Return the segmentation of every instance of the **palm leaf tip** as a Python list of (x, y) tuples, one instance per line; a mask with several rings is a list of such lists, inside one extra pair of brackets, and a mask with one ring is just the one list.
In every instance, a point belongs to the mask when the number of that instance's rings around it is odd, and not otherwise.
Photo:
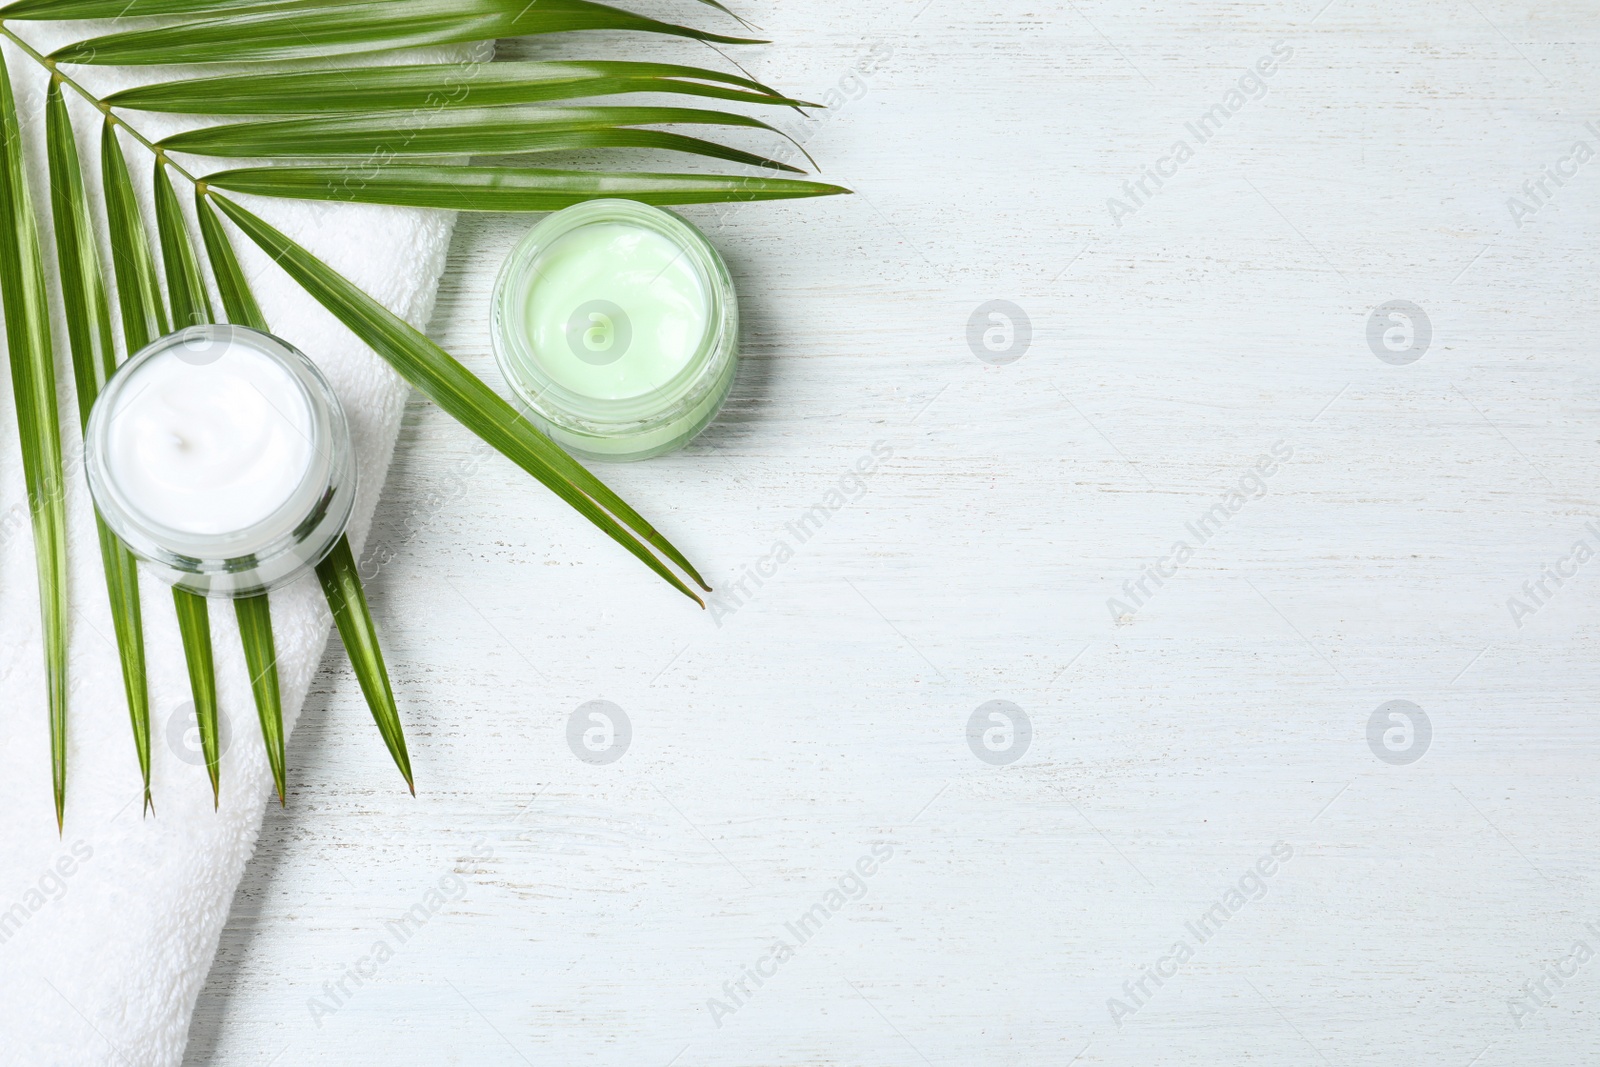
[(281, 806), (286, 806), (286, 773), (285, 740), (276, 651), (271, 622), (270, 603), (266, 594), (234, 599), (234, 605), (269, 765)]
[(756, 80), (700, 67), (637, 61), (563, 61), (502, 61), (477, 65), (464, 72), (457, 64), (416, 64), (345, 69), (273, 70), (182, 79), (119, 90), (105, 99), (108, 104), (124, 109), (212, 115), (267, 116), (361, 114), (373, 112), (437, 111), (655, 92), (730, 100), (759, 105), (816, 108), (822, 105), (788, 96)]
[(554, 107), (531, 105), (497, 105), (400, 117), (388, 112), (325, 115), (225, 124), (177, 133), (158, 142), (160, 149), (214, 157), (263, 157), (283, 159), (381, 158), (386, 159), (535, 154), (589, 149), (656, 148), (798, 173), (799, 167), (682, 133), (638, 128), (653, 125), (696, 125), (761, 129), (787, 138), (814, 167), (815, 163), (794, 136), (755, 118), (716, 109), (671, 107)]
[(388, 750), (414, 797), (415, 784), (402, 726), (377, 634), (351, 547), (346, 537), (341, 536), (330, 553), (317, 566), (316, 570), (337, 627), (368, 706)]
[(174, 585), (172, 592), (190, 681), (193, 703), (208, 775), (213, 790), (214, 810), (220, 805), (220, 764), (218, 708), (212, 647), (209, 628), (209, 608), (205, 597)]

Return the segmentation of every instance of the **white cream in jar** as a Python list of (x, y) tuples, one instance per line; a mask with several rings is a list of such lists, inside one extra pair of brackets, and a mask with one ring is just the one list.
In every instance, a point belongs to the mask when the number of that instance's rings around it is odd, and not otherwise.
[(262, 523), (281, 510), (303, 481), (312, 457), (310, 405), (296, 376), (256, 347), (238, 343), (216, 346), (218, 350), (192, 354), (181, 345), (160, 352), (142, 367), (135, 385), (120, 391), (107, 417), (109, 472), (131, 506), (154, 523), (188, 534), (225, 534)]
[(129, 359), (109, 381), (94, 405), (85, 439), (86, 466), (94, 499), (107, 523), (136, 555), (164, 566), (170, 579), (197, 592), (246, 596), (289, 581), (322, 558), (344, 530), (355, 489), (344, 413), (326, 380), (304, 355), (273, 336), (244, 328), (220, 325), (193, 327), (161, 339)]

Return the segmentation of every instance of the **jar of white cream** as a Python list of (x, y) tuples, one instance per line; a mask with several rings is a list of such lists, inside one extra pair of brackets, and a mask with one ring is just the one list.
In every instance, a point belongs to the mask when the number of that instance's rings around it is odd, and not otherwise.
[(164, 579), (198, 594), (236, 597), (253, 595), (288, 583), (319, 563), (343, 533), (353, 505), (355, 478), (348, 427), (341, 405), (324, 376), (304, 354), (272, 335), (235, 325), (192, 326), (157, 340), (127, 360), (98, 395), (85, 432), (85, 465), (91, 494), (106, 524), (137, 556), (154, 564)]

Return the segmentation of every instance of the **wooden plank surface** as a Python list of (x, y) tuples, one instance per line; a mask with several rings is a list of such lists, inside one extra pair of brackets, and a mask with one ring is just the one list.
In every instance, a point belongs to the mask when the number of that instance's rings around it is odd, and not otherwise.
[[(422, 399), (413, 400), (365, 555), (419, 781), (415, 801), (401, 790), (340, 652), (331, 650), (292, 740), (290, 808), (270, 813), (196, 1016), (188, 1063), (593, 1064), (1573, 1064), (1592, 1057), (1597, 1035), (1596, 650), (1596, 273), (1600, 12), (1576, 0), (1253, 4), (874, 0), (859, 4), (739, 6), (777, 43), (739, 56), (758, 78), (836, 107), (814, 122), (784, 119), (850, 199), (686, 210), (727, 256), (743, 300), (744, 363), (724, 416), (686, 453), (601, 473), (696, 561), (726, 598), (702, 614)], [(492, 382), (487, 296), (499, 264), (530, 219), (463, 218), (431, 332)], [(648, 55), (717, 62), (690, 43), (642, 46), (595, 34), (584, 42), (514, 46), (514, 55)], [(586, 763), (569, 744), (569, 723), (606, 732), (590, 701), (620, 707), (630, 728), (621, 758)], [(983, 312), (996, 299), (1023, 309), (1028, 343)], [(1411, 304), (1410, 327), (1381, 308)]]

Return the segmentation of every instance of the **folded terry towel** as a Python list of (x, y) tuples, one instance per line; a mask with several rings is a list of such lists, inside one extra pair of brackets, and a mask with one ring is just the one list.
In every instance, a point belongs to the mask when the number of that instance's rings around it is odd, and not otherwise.
[[(210, 787), (195, 745), (189, 688), (169, 590), (148, 573), (140, 575), (150, 682), (154, 817), (142, 814), (141, 790), (87, 490), (78, 464), (69, 469), (71, 619), (68, 787), (64, 834), (57, 837), (53, 808), (41, 639), (32, 540), (17, 444), (16, 414), (8, 381), (0, 398), (0, 1065), (92, 1064), (163, 1065), (180, 1062), (193, 1009), (240, 878), (254, 846), (271, 786), (233, 614), (218, 601), (211, 616), (224, 730), (220, 810), (213, 812)], [(349, 415), (360, 486), (350, 535), (358, 553), (388, 465), (408, 386), (239, 234), (234, 244), (273, 330), (307, 353), (327, 374)], [(417, 327), (428, 320), (454, 220), (448, 213), (246, 199), (250, 206)], [(291, 730), (329, 634), (330, 616), (314, 577), (271, 595), (287, 728)], [(26, 128), (35, 209), (49, 216), (41, 125), (44, 78), (39, 67), (8, 45), (5, 54)], [(57, 306), (53, 325), (68, 455), (76, 453), (78, 424), (64, 321)], [(99, 123), (88, 108), (74, 111), (85, 170), (98, 175)], [(150, 219), (149, 153), (123, 141)], [(22, 33), (37, 45), (54, 46), (63, 28), (23, 24)], [(94, 69), (86, 80), (96, 92), (120, 89), (119, 71)], [(466, 51), (441, 49), (407, 55), (407, 61), (466, 59)], [(55, 274), (47, 217), (42, 217), (49, 274)], [(163, 135), (176, 128), (151, 121), (148, 128)]]

